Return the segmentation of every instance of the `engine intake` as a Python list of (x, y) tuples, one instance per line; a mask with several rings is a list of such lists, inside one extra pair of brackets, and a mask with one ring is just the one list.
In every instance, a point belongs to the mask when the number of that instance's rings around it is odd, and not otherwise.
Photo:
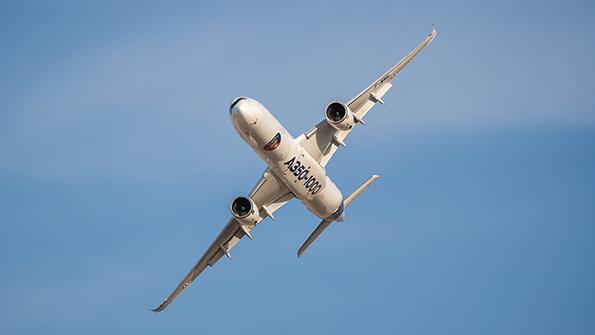
[(325, 118), (327, 122), (334, 128), (338, 130), (348, 130), (352, 128), (355, 124), (355, 119), (353, 114), (350, 110), (345, 104), (336, 101), (329, 103), (325, 109)]
[(238, 197), (233, 200), (230, 206), (230, 211), (233, 217), (243, 224), (250, 224), (252, 225), (257, 223), (260, 217), (258, 209), (254, 202), (250, 198), (246, 197)]

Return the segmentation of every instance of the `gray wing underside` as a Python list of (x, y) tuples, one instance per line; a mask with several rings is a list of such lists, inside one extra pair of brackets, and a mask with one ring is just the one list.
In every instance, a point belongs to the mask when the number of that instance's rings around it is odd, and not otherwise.
[[(391, 82), (401, 70), (411, 62), (436, 36), (435, 28), (426, 39), (401, 60), (375, 81), (346, 104), (359, 120), (363, 120), (364, 117), (373, 106), (378, 103), (383, 103), (382, 98), (389, 90), (392, 86)], [(312, 129), (298, 137), (298, 140), (301, 144), (322, 166), (326, 166), (329, 161), (347, 136), (355, 127), (349, 130), (343, 131), (336, 130), (323, 120)]]
[(266, 217), (273, 213), (293, 198), (293, 195), (281, 180), (280, 180), (267, 168), (262, 175), (260, 179), (251, 192), (250, 196), (260, 210), (260, 218), (256, 224), (249, 226), (244, 230), (236, 220), (232, 217), (228, 222), (193, 268), (182, 280), (173, 292), (157, 307), (151, 311), (158, 312), (163, 310), (199, 276), (208, 266), (212, 266), (224, 255), (229, 255), (229, 251), (249, 232)]

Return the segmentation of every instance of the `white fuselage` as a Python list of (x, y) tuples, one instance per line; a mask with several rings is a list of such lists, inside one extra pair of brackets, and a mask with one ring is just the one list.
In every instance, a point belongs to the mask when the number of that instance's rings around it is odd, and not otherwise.
[(230, 113), (234, 127), (238, 133), (254, 150), (265, 162), (275, 175), (281, 179), (297, 198), (314, 214), (323, 219), (336, 220), (342, 220), (343, 200), (341, 192), (326, 174), (325, 170), (297, 141), (260, 102), (247, 98), (236, 98), (230, 108)]

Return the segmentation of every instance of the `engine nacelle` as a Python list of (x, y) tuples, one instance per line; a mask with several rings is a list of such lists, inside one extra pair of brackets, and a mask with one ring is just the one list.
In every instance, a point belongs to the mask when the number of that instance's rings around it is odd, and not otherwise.
[(254, 202), (250, 198), (246, 197), (238, 197), (233, 200), (230, 206), (230, 210), (233, 217), (243, 224), (248, 224), (253, 225), (257, 223), (259, 218), (260, 218), (258, 209)]
[(326, 122), (334, 128), (338, 130), (348, 130), (352, 128), (356, 123), (354, 115), (346, 105), (342, 103), (334, 101), (327, 105), (325, 109), (325, 116)]

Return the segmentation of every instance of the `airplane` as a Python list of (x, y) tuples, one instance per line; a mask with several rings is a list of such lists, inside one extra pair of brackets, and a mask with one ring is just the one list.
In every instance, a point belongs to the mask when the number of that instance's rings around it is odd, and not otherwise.
[(325, 118), (309, 131), (295, 138), (279, 122), (259, 101), (245, 97), (239, 97), (233, 100), (229, 109), (233, 126), (241, 138), (257, 153), (267, 166), (261, 177), (249, 195), (235, 198), (230, 205), (231, 218), (197, 263), (176, 288), (161, 304), (151, 311), (158, 312), (163, 310), (205, 270), (207, 266), (211, 267), (224, 255), (231, 259), (230, 250), (245, 236), (252, 240), (252, 230), (263, 220), (268, 217), (274, 220), (274, 212), (294, 198), (300, 200), (307, 209), (322, 220), (298, 250), (298, 258), (332, 222), (345, 220), (344, 212), (359, 195), (380, 176), (374, 174), (345, 199), (341, 192), (326, 173), (325, 167), (338, 149), (346, 146), (344, 140), (357, 124), (366, 125), (363, 118), (376, 103), (384, 104), (383, 97), (392, 86), (391, 82), (399, 72), (415, 58), (437, 35), (435, 27), (424, 41), (384, 74), (346, 104), (338, 101), (330, 102), (325, 109)]

